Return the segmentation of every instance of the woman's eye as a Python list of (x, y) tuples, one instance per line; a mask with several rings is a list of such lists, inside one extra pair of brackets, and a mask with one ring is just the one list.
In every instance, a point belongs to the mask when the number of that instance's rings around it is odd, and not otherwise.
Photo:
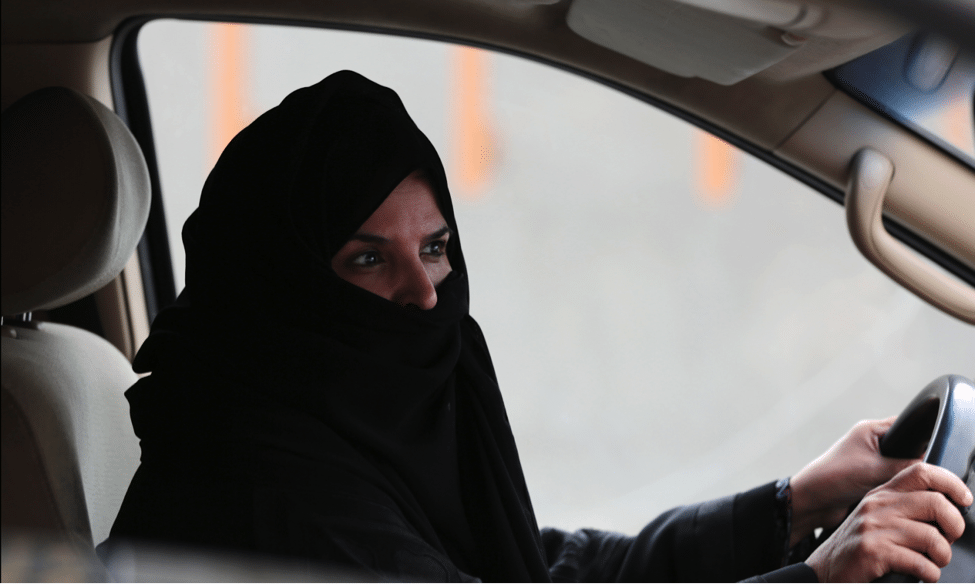
[(351, 264), (357, 267), (371, 267), (381, 263), (381, 258), (378, 253), (371, 251), (357, 255), (351, 260)]
[(422, 253), (435, 257), (442, 257), (446, 252), (447, 240), (438, 240), (429, 243), (422, 249)]

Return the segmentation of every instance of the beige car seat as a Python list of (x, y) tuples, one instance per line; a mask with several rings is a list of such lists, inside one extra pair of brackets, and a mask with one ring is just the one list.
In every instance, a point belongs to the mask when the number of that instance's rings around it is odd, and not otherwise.
[(32, 322), (28, 313), (62, 306), (102, 288), (120, 273), (137, 246), (148, 217), (150, 193), (148, 172), (140, 148), (121, 120), (98, 101), (69, 89), (52, 87), (30, 93), (2, 113), (2, 524), (5, 536), (13, 533), (71, 541), (89, 550), (107, 537), (139, 459), (140, 450), (130, 422), (124, 391), (137, 380), (126, 357), (105, 339), (84, 330), (50, 322)]

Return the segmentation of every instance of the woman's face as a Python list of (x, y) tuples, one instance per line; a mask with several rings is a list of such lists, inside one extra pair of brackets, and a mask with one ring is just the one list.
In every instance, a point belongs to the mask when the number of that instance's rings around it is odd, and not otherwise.
[(403, 180), (332, 258), (331, 266), (340, 278), (402, 306), (414, 305), (426, 311), (432, 308), (438, 303), (436, 289), (451, 271), (446, 252), (450, 231), (437, 205), (432, 188), (416, 172)]

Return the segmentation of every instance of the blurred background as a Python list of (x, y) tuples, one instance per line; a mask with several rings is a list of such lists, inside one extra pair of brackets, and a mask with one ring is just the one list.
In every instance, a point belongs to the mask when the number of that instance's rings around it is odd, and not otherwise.
[[(431, 41), (320, 29), (162, 20), (149, 23), (140, 33), (139, 52), (146, 81), (178, 289), (183, 285), (182, 223), (197, 205), (203, 181), (225, 145), (241, 128), (295, 90), (342, 69), (352, 69), (398, 92), (412, 116), (439, 150), (447, 168), (473, 287), (471, 310), (488, 338), (540, 525), (572, 529), (587, 526), (633, 533), (669, 507), (724, 495), (796, 473), (860, 419), (896, 415), (924, 385), (945, 372), (975, 376), (975, 329), (940, 313), (889, 280), (860, 256), (847, 235), (843, 208), (814, 190), (682, 121), (601, 84), (519, 57)], [(970, 86), (956, 100), (926, 111), (921, 122), (967, 156), (974, 156)]]

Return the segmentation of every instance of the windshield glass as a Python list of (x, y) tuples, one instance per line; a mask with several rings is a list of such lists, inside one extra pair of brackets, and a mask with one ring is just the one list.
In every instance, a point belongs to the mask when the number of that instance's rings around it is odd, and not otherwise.
[(975, 92), (975, 57), (960, 51), (957, 44), (928, 33), (914, 33), (837, 68), (833, 72), (834, 81), (843, 89), (855, 97), (913, 129), (970, 164), (975, 165), (975, 122), (973, 118), (973, 96)]
[[(882, 274), (857, 253), (847, 231), (842, 208), (805, 185), (688, 124), (627, 95), (567, 72), (505, 54), (425, 40), (301, 27), (161, 20), (147, 24), (138, 37), (178, 285), (185, 267), (180, 232), (218, 155), (238, 130), (296, 89), (348, 68), (396, 90), (410, 114), (443, 156), (470, 274), (471, 312), (486, 334), (540, 525), (573, 528), (591, 525), (635, 534), (653, 516), (674, 506), (715, 497), (794, 473), (862, 418), (894, 415), (928, 382), (947, 371), (971, 374), (975, 329), (932, 308)], [(302, 308), (288, 307), (289, 318)]]

